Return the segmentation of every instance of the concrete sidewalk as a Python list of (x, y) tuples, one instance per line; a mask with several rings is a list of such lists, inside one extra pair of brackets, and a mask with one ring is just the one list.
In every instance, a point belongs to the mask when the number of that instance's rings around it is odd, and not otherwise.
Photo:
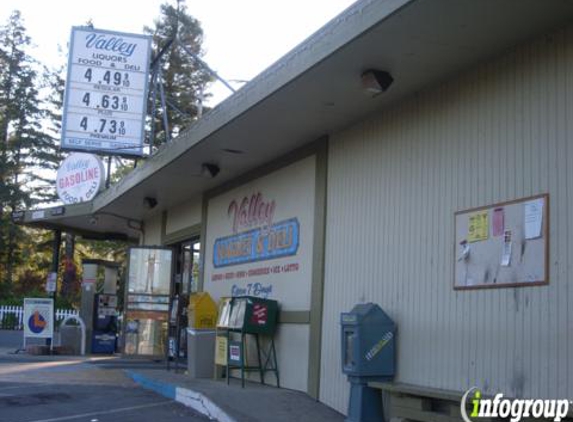
[(231, 385), (227, 385), (225, 380), (218, 381), (207, 379), (193, 379), (183, 374), (171, 372), (164, 370), (127, 370), (128, 375), (138, 384), (192, 408), (214, 420), (221, 422), (265, 422), (269, 421), (278, 422), (306, 421), (319, 422), (340, 422), (344, 421), (344, 416), (324, 405), (314, 400), (304, 393), (262, 385), (257, 383), (247, 383), (244, 390), (236, 380), (231, 380)]

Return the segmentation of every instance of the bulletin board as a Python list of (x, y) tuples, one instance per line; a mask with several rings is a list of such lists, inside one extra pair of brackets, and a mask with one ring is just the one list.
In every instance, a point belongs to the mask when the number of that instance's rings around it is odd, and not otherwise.
[(549, 230), (549, 196), (544, 194), (536, 196), (455, 212), (455, 250), (454, 289), (472, 289), (529, 286), (549, 283)]

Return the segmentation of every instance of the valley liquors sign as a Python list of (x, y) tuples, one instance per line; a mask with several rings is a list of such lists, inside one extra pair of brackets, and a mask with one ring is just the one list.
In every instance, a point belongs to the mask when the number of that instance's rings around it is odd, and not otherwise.
[(151, 39), (147, 36), (99, 30), (87, 27), (74, 27), (72, 30), (65, 95), (61, 146), (64, 149), (104, 153), (116, 155), (139, 156), (143, 155), (144, 123), (149, 74), (149, 63)]

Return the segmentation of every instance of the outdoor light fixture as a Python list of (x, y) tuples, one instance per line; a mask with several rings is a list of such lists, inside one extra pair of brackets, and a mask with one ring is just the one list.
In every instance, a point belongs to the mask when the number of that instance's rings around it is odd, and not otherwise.
[(157, 199), (153, 197), (145, 197), (143, 200), (143, 204), (146, 209), (150, 210), (156, 207), (158, 203)]
[(220, 170), (219, 166), (215, 164), (207, 163), (203, 163), (201, 167), (201, 174), (203, 177), (212, 178), (216, 177), (219, 174)]
[(387, 91), (392, 84), (394, 80), (391, 74), (385, 71), (370, 69), (362, 73), (361, 78), (362, 86), (365, 92), (373, 96), (379, 95), (381, 93)]

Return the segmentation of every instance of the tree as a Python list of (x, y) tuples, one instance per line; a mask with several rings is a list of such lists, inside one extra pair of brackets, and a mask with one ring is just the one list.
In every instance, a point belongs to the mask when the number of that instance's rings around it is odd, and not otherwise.
[(43, 130), (43, 120), (47, 114), (41, 107), (41, 80), (37, 70), (38, 64), (26, 51), (32, 42), (27, 34), (19, 12), (15, 10), (4, 25), (0, 27), (0, 191), (0, 271), (0, 280), (4, 280), (10, 288), (12, 284), (14, 267), (23, 261), (21, 254), (27, 233), (11, 221), (11, 212), (21, 208), (29, 208), (37, 202), (53, 199), (53, 189), (48, 189), (40, 183), (46, 183), (49, 177), (45, 170), (53, 170), (58, 162), (55, 140)]
[[(169, 137), (177, 136), (197, 118), (198, 106), (198, 101), (204, 97), (203, 93), (207, 84), (211, 79), (207, 71), (190, 55), (185, 51), (185, 47), (198, 57), (202, 56), (203, 33), (200, 22), (187, 13), (187, 9), (183, 1), (177, 1), (176, 7), (166, 3), (162, 4), (160, 18), (156, 20), (153, 28), (145, 27), (143, 31), (152, 35), (155, 57), (165, 47), (172, 43), (161, 60), (160, 71), (157, 80), (163, 84), (169, 112), (168, 127)], [(156, 113), (154, 122), (155, 128), (155, 141), (156, 145), (166, 140), (165, 126), (159, 113)], [(150, 113), (161, 108), (160, 91), (156, 90), (155, 105), (153, 101), (153, 93), (148, 108)]]
[[(63, 151), (59, 148), (59, 143), (61, 135), (62, 123), (62, 114), (64, 99), (65, 83), (64, 76), (67, 68), (63, 65), (56, 69), (44, 69), (44, 85), (48, 92), (48, 94), (45, 99), (46, 105), (44, 112), (44, 116), (46, 121), (45, 133), (50, 142), (43, 154), (43, 157), (38, 157), (46, 160), (45, 162), (50, 170), (47, 182), (50, 188), (44, 197), (44, 201), (57, 201), (57, 197), (55, 179), (55, 175), (60, 164), (64, 157)], [(62, 63), (66, 62), (62, 53)]]

